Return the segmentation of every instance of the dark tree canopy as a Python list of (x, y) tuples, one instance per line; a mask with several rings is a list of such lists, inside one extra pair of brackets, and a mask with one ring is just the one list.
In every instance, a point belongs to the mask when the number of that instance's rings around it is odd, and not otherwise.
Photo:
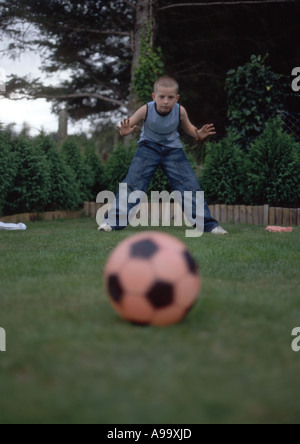
[[(300, 1), (271, 3), (260, 1), (253, 3), (238, 1), (236, 5), (229, 5), (224, 1), (224, 6), (216, 5), (202, 7), (196, 6), (172, 8), (159, 11), (158, 30), (157, 34), (163, 50), (167, 70), (178, 79), (181, 87), (181, 101), (186, 105), (195, 124), (205, 123), (209, 121), (214, 121), (218, 129), (225, 127), (227, 106), (224, 87), (227, 71), (249, 62), (251, 55), (262, 55), (269, 54), (267, 62), (275, 72), (285, 75), (287, 82), (292, 82), (291, 74), (293, 67), (300, 66), (299, 26), (300, 8)], [(292, 111), (300, 111), (300, 102), (299, 97), (287, 96), (285, 106)], [(179, 1), (176, 3), (202, 3), (200, 2)], [(170, 5), (177, 2), (169, 0)], [(216, 3), (213, 1), (205, 3)]]
[[(248, 62), (252, 54), (261, 55), (269, 54), (268, 62), (274, 71), (290, 76), (292, 69), (300, 63), (299, 31), (300, 1), (296, 0), (229, 1), (135, 0), (0, 0), (0, 33), (11, 36), (14, 42), (7, 51), (12, 55), (23, 48), (33, 47), (43, 55), (43, 71), (58, 74), (66, 69), (71, 76), (55, 88), (47, 86), (37, 79), (32, 83), (14, 76), (7, 85), (8, 94), (15, 90), (31, 97), (45, 97), (56, 106), (61, 102), (67, 102), (70, 115), (75, 119), (98, 116), (102, 113), (116, 110), (128, 105), (132, 76), (132, 68), (137, 62), (142, 27), (151, 22), (153, 44), (162, 47), (166, 71), (177, 78), (181, 86), (182, 101), (187, 108), (194, 123), (199, 124), (214, 121), (219, 129), (226, 126), (226, 97), (224, 89), (226, 73), (231, 69)], [(293, 110), (299, 108), (298, 100), (289, 98), (286, 105)]]
[(102, 112), (114, 110), (127, 103), (130, 81), (130, 71), (132, 55), (131, 50), (131, 35), (134, 19), (134, 8), (122, 0), (107, 1), (95, 0), (11, 0), (0, 1), (0, 5), (3, 9), (1, 15), (1, 28), (9, 35), (14, 38), (15, 43), (10, 46), (9, 52), (12, 53), (25, 47), (31, 46), (35, 48), (43, 55), (43, 71), (50, 73), (60, 72), (66, 70), (71, 74), (69, 80), (62, 82), (59, 88), (46, 87), (38, 81), (30, 84), (24, 79), (13, 78), (8, 85), (8, 92), (15, 90), (36, 97), (54, 98), (54, 104), (67, 99), (70, 115), (76, 119), (94, 115)]

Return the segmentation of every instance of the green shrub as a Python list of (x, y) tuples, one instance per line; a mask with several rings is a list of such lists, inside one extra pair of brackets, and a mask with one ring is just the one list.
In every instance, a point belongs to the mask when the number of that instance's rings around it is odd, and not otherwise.
[(264, 57), (252, 55), (251, 61), (236, 69), (230, 70), (227, 74), (225, 89), (228, 96), (228, 113), (229, 125), (228, 130), (240, 137), (243, 148), (248, 149), (251, 142), (263, 132), (266, 121), (272, 117), (278, 110), (283, 109), (284, 87), (282, 76), (272, 71), (271, 67), (264, 65), (268, 55)]
[(91, 178), (90, 184), (87, 190), (90, 196), (89, 200), (95, 201), (97, 196), (99, 192), (105, 189), (104, 176), (104, 167), (100, 156), (96, 154), (96, 150), (94, 144), (90, 144), (86, 147), (84, 157), (84, 164), (90, 172), (90, 180)]
[(44, 153), (37, 149), (33, 149), (31, 140), (27, 137), (18, 137), (12, 141), (12, 150), (14, 163), (16, 170), (16, 175), (9, 191), (6, 197), (6, 202), (4, 208), (5, 212), (11, 214), (16, 213), (42, 211), (47, 204), (51, 190), (50, 174), (48, 161)]
[(104, 169), (104, 185), (105, 189), (111, 191), (116, 194), (119, 189), (119, 185), (125, 178), (129, 169), (131, 163), (136, 151), (137, 145), (137, 141), (133, 139), (127, 147), (122, 143), (118, 144), (116, 148), (110, 155)]
[(296, 142), (293, 137), (288, 134), (283, 132), (282, 126), (283, 126), (282, 120), (278, 119), (272, 119), (267, 123), (266, 128), (262, 135), (251, 144), (248, 156), (248, 165), (246, 178), (247, 184), (247, 190), (246, 199), (251, 204), (268, 204), (274, 206), (291, 206), (295, 204), (300, 197), (300, 169), (299, 152), (300, 146)]
[(69, 137), (59, 151), (53, 138), (43, 133), (35, 138), (31, 138), (27, 135), (17, 136), (6, 131), (0, 131), (0, 214), (8, 214), (52, 210), (75, 209), (80, 207), (85, 200), (95, 200), (97, 193), (104, 188), (103, 166), (100, 157), (96, 154), (94, 145), (83, 137)]
[(63, 158), (66, 163), (72, 170), (75, 176), (75, 180), (78, 185), (79, 189), (79, 199), (80, 203), (91, 200), (92, 196), (90, 191), (93, 186), (93, 175), (91, 170), (89, 166), (84, 162), (83, 155), (80, 148), (80, 139), (73, 137), (69, 137), (60, 147), (62, 154)]
[(207, 154), (200, 180), (201, 185), (205, 193), (205, 198), (209, 204), (236, 204), (241, 203), (243, 196), (243, 187), (245, 170), (244, 167), (246, 156), (239, 146), (235, 134), (229, 133), (226, 137), (218, 142), (208, 142), (206, 146)]
[(138, 60), (138, 65), (135, 69), (133, 83), (133, 88), (137, 95), (140, 102), (145, 103), (150, 101), (152, 96), (154, 84), (159, 77), (166, 75), (163, 58), (162, 49), (159, 47), (155, 49), (152, 46), (150, 42), (150, 28), (141, 42), (140, 56)]
[(66, 209), (70, 210), (78, 208), (82, 202), (80, 199), (80, 190), (73, 171), (65, 162), (61, 154), (58, 150), (55, 142), (51, 136), (41, 135), (35, 139), (34, 144), (35, 148), (42, 151), (45, 154), (48, 161), (49, 167), (51, 190), (49, 194), (49, 198), (45, 210), (59, 210)]
[(9, 139), (7, 135), (0, 131), (0, 215), (2, 214), (7, 198), (7, 196), (12, 187), (17, 170), (16, 171), (16, 166)]

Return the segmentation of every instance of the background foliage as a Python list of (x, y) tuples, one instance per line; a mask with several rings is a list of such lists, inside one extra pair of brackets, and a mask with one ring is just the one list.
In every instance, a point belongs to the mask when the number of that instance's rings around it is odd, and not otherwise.
[(8, 213), (13, 213), (37, 211), (46, 207), (51, 193), (51, 185), (49, 164), (44, 153), (37, 149), (33, 149), (33, 145), (29, 139), (23, 136), (19, 136), (11, 142), (11, 152), (13, 156), (15, 171), (12, 182), (7, 193), (4, 207), (4, 211)]
[(243, 199), (245, 167), (245, 156), (237, 142), (237, 138), (234, 133), (229, 133), (226, 137), (216, 143), (211, 142), (206, 145), (207, 155), (205, 161), (203, 170), (200, 177), (200, 182), (205, 192), (206, 199), (210, 203), (233, 204), (239, 204)]
[(250, 146), (248, 153), (241, 149), (235, 134), (230, 133), (221, 141), (214, 143), (208, 143), (207, 150), (208, 152), (200, 178), (208, 203), (213, 203), (257, 205), (267, 204), (271, 206), (284, 207), (300, 206), (300, 144), (290, 135), (283, 131), (283, 121), (279, 118), (275, 118), (268, 121), (262, 134), (255, 139)]
[(16, 173), (16, 167), (14, 159), (14, 155), (11, 148), (9, 138), (6, 133), (0, 132), (0, 214), (3, 212), (6, 202), (8, 194), (12, 186)]
[(262, 204), (267, 203), (273, 206), (289, 206), (300, 202), (300, 164), (299, 160), (300, 146), (289, 134), (283, 132), (282, 128), (283, 124), (280, 119), (273, 119), (268, 122), (262, 135), (252, 142), (247, 159), (246, 182), (246, 201), (252, 204)]
[(235, 69), (230, 70), (227, 74), (227, 78), (225, 84), (225, 89), (227, 93), (227, 99), (228, 109), (227, 114), (229, 122), (228, 130), (240, 138), (240, 142), (244, 149), (248, 149), (251, 142), (263, 131), (266, 121), (275, 115), (283, 109), (284, 94), (285, 86), (281, 75), (274, 73), (270, 67), (265, 64), (268, 55), (262, 56), (251, 55), (251, 61)]
[(138, 100), (143, 104), (148, 102), (152, 100), (151, 98), (153, 91), (153, 86), (155, 82), (158, 78), (163, 76), (167, 74), (165, 70), (163, 58), (162, 50), (159, 46), (155, 49), (151, 47), (150, 40), (150, 35), (149, 30), (147, 34), (141, 43), (141, 54), (138, 61), (138, 65), (134, 72), (133, 85), (134, 90), (138, 96)]
[(51, 135), (42, 134), (33, 138), (29, 136), (17, 136), (2, 129), (0, 133), (0, 214), (10, 214), (28, 212), (37, 212), (49, 210), (77, 209), (82, 206), (84, 200), (95, 201), (97, 193), (103, 189), (104, 185), (103, 166), (101, 158), (92, 144), (83, 137), (69, 137), (59, 149), (54, 139)]
[[(7, 88), (8, 94), (18, 92), (31, 97), (46, 95), (56, 109), (67, 103), (69, 114), (75, 120), (89, 118), (96, 126), (103, 117), (114, 111), (123, 111), (130, 99), (129, 94), (132, 78), (134, 56), (140, 45), (136, 40), (142, 24), (147, 26), (147, 7), (152, 6), (153, 36), (154, 48), (158, 46), (162, 49), (163, 59), (167, 72), (179, 81), (183, 106), (187, 106), (192, 122), (197, 125), (214, 121), (220, 137), (224, 136), (227, 123), (227, 98), (224, 89), (227, 72), (245, 64), (252, 54), (269, 54), (268, 62), (274, 72), (281, 74), (291, 84), (291, 70), (299, 64), (298, 40), (300, 5), (299, 1), (268, 3), (258, 1), (250, 4), (240, 1), (236, 4), (212, 5), (207, 2), (193, 2), (194, 6), (185, 7), (183, 0), (127, 0), (50, 0), (46, 1), (24, 0), (0, 0), (0, 32), (4, 42), (10, 38), (6, 56), (15, 57), (29, 49), (35, 49), (42, 57), (42, 68), (46, 74), (56, 74), (58, 79), (63, 79), (52, 87), (47, 80), (13, 77), (8, 79)], [(288, 111), (299, 111), (299, 97), (289, 94), (283, 100)], [(146, 21), (138, 21), (138, 14), (143, 14)], [(66, 70), (70, 75), (66, 78), (60, 74)]]
[[(95, 201), (98, 193), (103, 190), (118, 191), (119, 184), (126, 176), (137, 147), (137, 140), (132, 140), (126, 147), (122, 142), (110, 154), (106, 163), (104, 163), (93, 143), (82, 136), (71, 136), (58, 148), (52, 136), (44, 134), (34, 138), (22, 135), (16, 136), (1, 130), (0, 135), (0, 214), (6, 215), (16, 213), (66, 209), (76, 209), (82, 206), (84, 201)], [(206, 155), (199, 179), (208, 203), (239, 204), (255, 205), (268, 204), (274, 206), (287, 206), (291, 207), (300, 205), (300, 146), (291, 135), (283, 131), (282, 119), (276, 118), (268, 121), (262, 134), (252, 141), (248, 153), (240, 147), (239, 138), (232, 132), (228, 132), (225, 138), (215, 142), (211, 141), (206, 144)], [(171, 192), (170, 183), (160, 167), (156, 173), (147, 192), (166, 190)], [(197, 175), (198, 166), (191, 151), (185, 147), (188, 158)]]

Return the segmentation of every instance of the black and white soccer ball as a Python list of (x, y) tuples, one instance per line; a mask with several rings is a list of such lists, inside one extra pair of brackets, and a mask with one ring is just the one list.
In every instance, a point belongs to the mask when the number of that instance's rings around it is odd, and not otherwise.
[(194, 305), (198, 297), (201, 286), (201, 280), (199, 268), (184, 243), (172, 236), (158, 232), (146, 232), (131, 237), (120, 243), (112, 253), (107, 262), (105, 269), (105, 283), (109, 294), (111, 305), (122, 318), (135, 324), (146, 325), (165, 326), (179, 322), (184, 318)]

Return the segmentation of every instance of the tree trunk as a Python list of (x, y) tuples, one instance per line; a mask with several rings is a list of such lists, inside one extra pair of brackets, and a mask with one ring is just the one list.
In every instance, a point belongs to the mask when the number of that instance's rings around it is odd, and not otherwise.
[(59, 113), (59, 120), (58, 139), (58, 145), (60, 146), (68, 136), (68, 112), (66, 109), (62, 109)]
[(136, 9), (136, 13), (135, 26), (133, 38), (133, 55), (131, 73), (131, 90), (129, 106), (129, 111), (131, 115), (141, 104), (138, 101), (137, 95), (132, 88), (135, 70), (138, 65), (138, 61), (141, 54), (141, 43), (143, 38), (145, 37), (149, 26), (150, 28), (150, 43), (152, 47), (154, 46), (155, 34), (156, 20), (156, 16), (158, 1), (156, 0), (137, 0)]

